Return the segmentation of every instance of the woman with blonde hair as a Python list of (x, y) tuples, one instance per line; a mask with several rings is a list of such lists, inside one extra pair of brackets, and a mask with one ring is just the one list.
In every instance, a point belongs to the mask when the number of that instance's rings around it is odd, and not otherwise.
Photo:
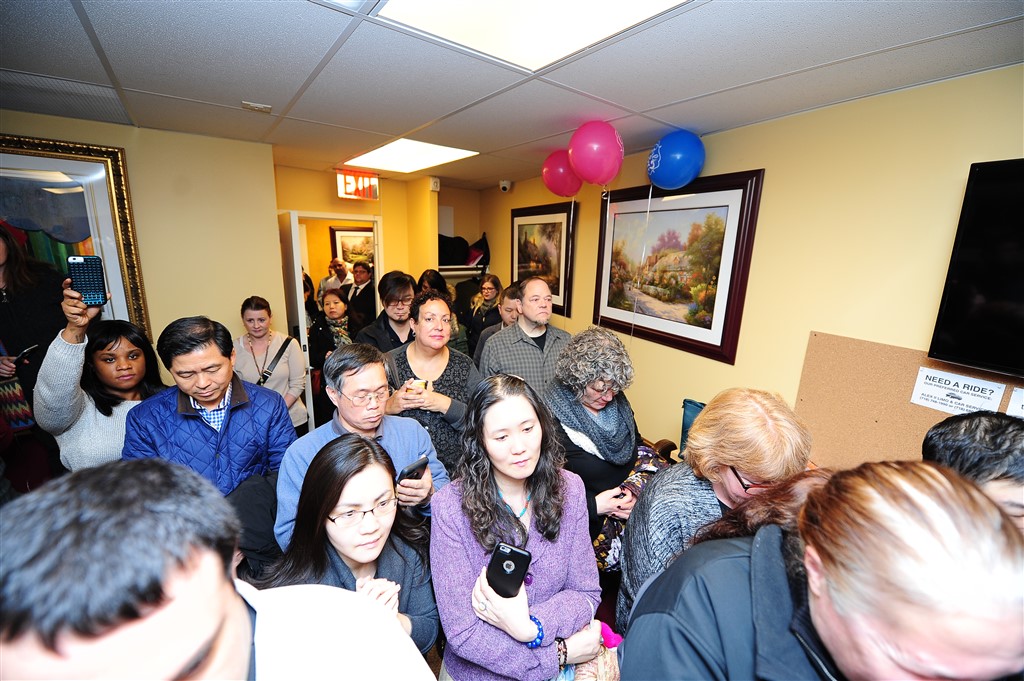
[(683, 455), (685, 461), (658, 474), (647, 486), (632, 510), (622, 549), (622, 580), (616, 607), (616, 627), (625, 633), (629, 613), (636, 595), (646, 580), (664, 569), (678, 553), (686, 549), (699, 528), (745, 500), (806, 468), (810, 456), (811, 436), (806, 427), (779, 395), (756, 389), (730, 388), (716, 395), (701, 412), (691, 428)]
[(621, 654), (621, 679), (808, 679), (998, 679), (1024, 670), (1024, 538), (1001, 508), (972, 483), (951, 470), (925, 462), (879, 462), (835, 473), (827, 483), (810, 493), (792, 529), (767, 524), (752, 537), (709, 541), (689, 550), (654, 581), (638, 603)]
[(472, 318), (467, 326), (468, 354), (473, 357), (481, 334), (483, 330), (502, 321), (498, 305), (500, 295), (503, 289), (500, 279), (496, 275), (488, 273), (482, 276), (479, 293), (473, 297), (471, 304)]

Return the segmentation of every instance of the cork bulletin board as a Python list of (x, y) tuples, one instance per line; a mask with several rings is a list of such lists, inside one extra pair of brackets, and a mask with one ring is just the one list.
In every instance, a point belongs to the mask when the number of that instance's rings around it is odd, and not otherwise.
[(836, 468), (851, 468), (865, 461), (920, 459), (921, 443), (929, 427), (951, 415), (946, 412), (910, 403), (919, 369), (925, 367), (1006, 384), (998, 411), (1006, 412), (1012, 387), (1024, 387), (1023, 379), (968, 368), (930, 359), (926, 352), (811, 331), (805, 357), (795, 410), (811, 429), (813, 440), (812, 459), (817, 465)]

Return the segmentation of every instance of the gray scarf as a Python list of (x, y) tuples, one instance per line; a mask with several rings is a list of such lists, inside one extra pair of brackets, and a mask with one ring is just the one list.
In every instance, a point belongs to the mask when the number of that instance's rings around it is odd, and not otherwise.
[(555, 416), (563, 425), (586, 435), (595, 445), (603, 458), (613, 464), (621, 465), (631, 460), (635, 453), (635, 418), (629, 402), (621, 392), (602, 410), (601, 424), (597, 421), (575, 395), (559, 381), (553, 381), (550, 385), (546, 402)]

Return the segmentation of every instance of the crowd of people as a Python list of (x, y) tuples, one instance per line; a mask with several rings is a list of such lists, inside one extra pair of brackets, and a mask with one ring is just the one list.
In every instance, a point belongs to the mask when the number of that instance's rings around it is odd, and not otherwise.
[[(420, 679), (829, 679), (1001, 679), (1024, 671), (1024, 419), (986, 411), (953, 416), (925, 435), (922, 462), (872, 462), (842, 472), (813, 467), (810, 430), (777, 393), (730, 388), (708, 400), (677, 457), (667, 458), (642, 437), (627, 391), (634, 379), (632, 360), (618, 335), (595, 326), (572, 335), (553, 326), (549, 283), (536, 276), (503, 289), (499, 278), (486, 274), (463, 319), (441, 274), (387, 272), (374, 285), (371, 265), (334, 260), (318, 287), (305, 284), (315, 429), (304, 402), (307, 363), (297, 340), (275, 331), (269, 302), (255, 295), (241, 302), (240, 337), (206, 316), (177, 319), (161, 331), (154, 349), (141, 329), (125, 321), (100, 320), (66, 279), (60, 287), (62, 328), (52, 330), (34, 382), (34, 420), (55, 438), (66, 474), (0, 507), (0, 677), (319, 678), (332, 675)], [(501, 594), (488, 569), (501, 550), (525, 553), (529, 559), (512, 594)], [(3, 252), (0, 283), (14, 283), (9, 256)], [(424, 655), (439, 652), (440, 670), (430, 671)], [(7, 355), (0, 360), (0, 378), (16, 369)], [(174, 382), (161, 383), (157, 356)], [(509, 574), (515, 561), (496, 562)]]

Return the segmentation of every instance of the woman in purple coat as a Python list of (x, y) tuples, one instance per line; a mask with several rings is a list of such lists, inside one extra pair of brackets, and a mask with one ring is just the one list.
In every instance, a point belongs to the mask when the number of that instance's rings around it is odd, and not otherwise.
[[(441, 677), (465, 681), (480, 679), (512, 679), (542, 681), (556, 677), (564, 666), (591, 660), (600, 650), (600, 629), (590, 627), (601, 592), (589, 534), (585, 493), (581, 478), (562, 469), (562, 454), (555, 440), (551, 416), (534, 391), (520, 378), (498, 374), (482, 381), (471, 396), (464, 421), (463, 455), (457, 466), (456, 481), (442, 489), (432, 499), (431, 563), (445, 567), (434, 572), (434, 588), (442, 624), (448, 640)], [(498, 541), (519, 546), (533, 555), (523, 586), (513, 598), (498, 597), (484, 576), (491, 552)]]

